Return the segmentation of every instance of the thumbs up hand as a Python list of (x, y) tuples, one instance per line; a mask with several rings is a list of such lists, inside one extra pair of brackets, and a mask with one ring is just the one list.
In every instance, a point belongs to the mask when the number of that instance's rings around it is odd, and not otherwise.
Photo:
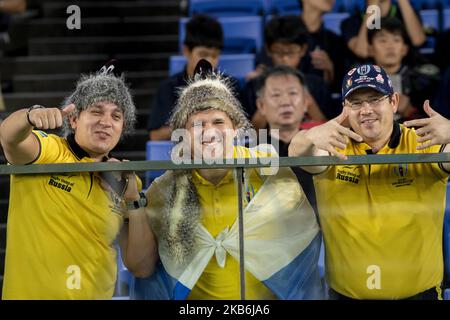
[(51, 129), (55, 129), (62, 126), (64, 118), (71, 114), (76, 108), (74, 104), (69, 104), (62, 109), (56, 108), (45, 108), (41, 107), (37, 108), (32, 108), (28, 110), (27, 115), (29, 123), (38, 129), (44, 129), (42, 130)]

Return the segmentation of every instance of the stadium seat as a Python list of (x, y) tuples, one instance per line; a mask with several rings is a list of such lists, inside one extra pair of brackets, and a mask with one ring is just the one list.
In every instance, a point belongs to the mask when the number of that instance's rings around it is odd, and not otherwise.
[(356, 11), (363, 12), (365, 11), (366, 5), (366, 1), (364, 0), (342, 0), (339, 2), (343, 3), (341, 5), (343, 9), (342, 11), (345, 12), (352, 13)]
[[(346, 12), (341, 13), (337, 13), (331, 12), (333, 13), (328, 13), (323, 16), (325, 28), (332, 31), (338, 35), (341, 35), (341, 31), (340, 26), (343, 20), (348, 17), (350, 16), (350, 14)], [(265, 21), (266, 19), (266, 23), (270, 21), (272, 19), (276, 17), (276, 15), (267, 15)]]
[(350, 16), (349, 12), (344, 12), (340, 13), (332, 12), (333, 13), (328, 13), (323, 16), (323, 19), (325, 28), (332, 31), (338, 35), (341, 35), (341, 24), (343, 20)]
[(450, 28), (450, 8), (448, 9), (444, 9), (443, 12), (443, 24), (442, 31), (446, 30)]
[(169, 76), (171, 76), (177, 73), (182, 71), (185, 66), (186, 62), (186, 58), (184, 56), (176, 55), (175, 56), (171, 56), (169, 60)]
[(436, 33), (440, 31), (439, 22), (439, 11), (435, 9), (431, 10), (422, 10), (419, 12), (427, 37), (426, 43), (421, 47), (420, 52), (423, 54), (433, 54), (436, 42)]
[(443, 9), (441, 8), (445, 6), (445, 4), (449, 2), (448, 0), (411, 0), (412, 5), (417, 11), (425, 9), (425, 10), (432, 9)]
[[(299, 0), (266, 0), (266, 4), (265, 9), (266, 15), (278, 15), (299, 14), (301, 11), (299, 3)], [(332, 10), (332, 12), (351, 12), (358, 8), (364, 9), (364, 0), (360, 1), (350, 0), (336, 0)]]
[(428, 28), (433, 30), (438, 31), (440, 30), (439, 23), (439, 11), (435, 9), (431, 10), (421, 10), (419, 13), (422, 20), (423, 25), (426, 30)]
[(268, 5), (268, 9), (265, 14), (276, 15), (297, 15), (301, 12), (300, 7), (299, 1), (297, 0), (270, 0)]
[[(257, 53), (263, 48), (263, 22), (262, 17), (256, 16), (243, 16), (241, 17), (219, 17), (218, 20), (222, 26), (224, 34), (224, 47), (222, 51), (223, 54), (252, 53)], [(180, 53), (182, 52), (184, 37), (185, 39), (185, 32), (186, 24), (189, 20), (189, 18), (182, 18), (179, 22), (179, 47)]]
[[(171, 160), (171, 150), (174, 144), (170, 141), (148, 141), (146, 145), (146, 160)], [(166, 171), (164, 170), (155, 170), (151, 171), (146, 171), (146, 187), (148, 187), (152, 181), (161, 175)]]
[(197, 13), (204, 13), (213, 16), (217, 17), (234, 16), (256, 16), (261, 15), (264, 11), (264, 0), (189, 0), (189, 17)]
[[(240, 83), (241, 88), (245, 81), (245, 76), (250, 72), (254, 70), (255, 64), (255, 54), (231, 54), (229, 55), (221, 55), (219, 60), (218, 69), (222, 72), (226, 74), (234, 77), (238, 79)], [(173, 75), (178, 72), (182, 71), (186, 63), (186, 58), (183, 56), (171, 56), (169, 63), (169, 74)]]
[(336, 0), (334, 5), (333, 8), (332, 12), (341, 12), (345, 11), (344, 3), (343, 2), (345, 1), (341, 0)]

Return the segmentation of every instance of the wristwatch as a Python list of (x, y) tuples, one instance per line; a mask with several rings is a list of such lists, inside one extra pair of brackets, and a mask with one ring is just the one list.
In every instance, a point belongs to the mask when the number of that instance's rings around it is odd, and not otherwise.
[(125, 201), (125, 203), (127, 210), (132, 210), (139, 209), (139, 208), (147, 206), (148, 201), (147, 200), (146, 195), (142, 192), (139, 193), (140, 197), (138, 200), (130, 201)]

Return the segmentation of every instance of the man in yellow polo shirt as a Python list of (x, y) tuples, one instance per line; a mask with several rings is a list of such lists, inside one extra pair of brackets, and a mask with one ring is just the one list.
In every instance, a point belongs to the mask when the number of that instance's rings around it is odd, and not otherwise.
[[(149, 278), (136, 280), (136, 289), (132, 297), (140, 299), (240, 299), (239, 246), (237, 215), (238, 211), (237, 183), (242, 183), (244, 213), (245, 283), (246, 299), (321, 299), (323, 295), (317, 264), (321, 241), (318, 224), (313, 210), (291, 168), (273, 168), (264, 170), (247, 169), (242, 177), (237, 177), (232, 169), (206, 169), (169, 171), (154, 181), (146, 194), (149, 201), (147, 212), (158, 243), (160, 262), (155, 273)], [(270, 149), (262, 150), (262, 146), (251, 148), (232, 145), (237, 134), (250, 126), (239, 104), (227, 84), (221, 77), (203, 69), (201, 74), (206, 79), (197, 79), (182, 91), (170, 123), (174, 135), (182, 138), (172, 152), (172, 161), (182, 160), (191, 163), (193, 159), (215, 162), (235, 158), (253, 158), (271, 155), (276, 156)]]
[[(326, 275), (332, 298), (343, 299), (437, 299), (441, 297), (440, 285), (443, 278), (442, 238), (446, 185), (450, 169), (450, 164), (419, 163), (415, 164), (347, 165), (323, 167), (305, 167), (304, 169), (314, 174), (320, 220), (325, 243)], [(343, 159), (350, 155), (415, 153), (425, 154), (450, 151), (450, 121), (438, 114), (425, 101), (424, 109), (430, 118), (409, 121), (403, 125), (394, 122), (393, 116), (398, 106), (399, 94), (393, 91), (390, 78), (381, 67), (374, 65), (363, 65), (350, 70), (344, 78), (342, 90), (343, 102), (343, 112), (336, 118), (320, 126), (298, 133), (291, 142), (289, 156), (311, 155), (318, 156), (331, 154)], [(352, 130), (342, 125), (347, 119)], [(421, 127), (417, 130), (407, 128), (411, 126)]]
[[(144, 213), (133, 214), (139, 206), (136, 177), (133, 173), (125, 175), (129, 182), (127, 188), (116, 189), (111, 179), (105, 179), (109, 174), (83, 173), (55, 174), (37, 175), (12, 175), (11, 180), (11, 190), (8, 216), (6, 257), (3, 287), (3, 299), (110, 299), (113, 295), (117, 272), (116, 251), (112, 245), (123, 224), (123, 213), (128, 210), (130, 220), (122, 241), (123, 256), (132, 259), (136, 250), (142, 251), (142, 245), (148, 254), (141, 257), (141, 262), (151, 260), (154, 252), (154, 240)], [(75, 90), (66, 100), (62, 109), (37, 106), (16, 111), (3, 121), (0, 127), (0, 140), (8, 162), (14, 164), (77, 163), (107, 161), (110, 152), (117, 144), (123, 135), (131, 130), (135, 121), (135, 107), (124, 80), (105, 71), (80, 78)], [(65, 138), (41, 130), (54, 129), (62, 126)], [(141, 274), (146, 273), (133, 263), (127, 266), (131, 269), (138, 269)], [(127, 207), (122, 205), (125, 200)]]

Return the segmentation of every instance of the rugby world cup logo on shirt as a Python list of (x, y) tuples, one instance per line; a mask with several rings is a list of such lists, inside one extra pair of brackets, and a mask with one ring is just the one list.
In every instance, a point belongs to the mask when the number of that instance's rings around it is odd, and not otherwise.
[(394, 165), (393, 171), (396, 177), (393, 183), (391, 184), (395, 187), (399, 187), (411, 185), (414, 180), (408, 177), (409, 169), (408, 164), (397, 164), (399, 165)]
[(398, 176), (402, 178), (406, 177), (408, 170), (408, 164), (399, 164), (398, 166), (394, 167), (394, 173)]

